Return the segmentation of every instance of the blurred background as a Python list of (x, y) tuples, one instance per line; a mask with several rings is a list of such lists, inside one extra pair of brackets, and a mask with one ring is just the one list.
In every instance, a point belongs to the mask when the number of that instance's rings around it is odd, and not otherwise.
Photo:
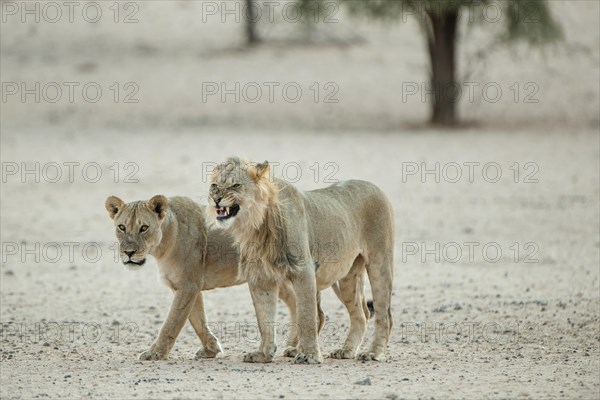
[[(56, 89), (50, 85), (39, 103), (30, 94), (24, 103), (10, 85), (4, 88), (4, 128), (35, 126), (135, 130), (159, 129), (177, 130), (215, 127), (271, 129), (356, 131), (365, 129), (401, 133), (430, 121), (432, 105), (432, 62), (429, 55), (426, 25), (428, 6), (436, 15), (451, 9), (448, 1), (421, 2), (383, 1), (316, 2), (321, 8), (306, 0), (308, 10), (293, 2), (266, 3), (238, 1), (159, 1), (91, 6), (54, 7), (52, 2), (33, 3), (29, 12), (19, 3), (3, 1), (2, 47), (3, 82), (41, 83), (60, 83), (62, 97), (54, 102)], [(456, 96), (440, 72), (438, 81), (448, 100), (456, 98), (457, 117), (464, 122), (473, 122), (490, 127), (551, 127), (561, 123), (566, 129), (598, 127), (597, 103), (598, 36), (596, 27), (598, 6), (595, 1), (559, 2), (528, 1), (513, 11), (506, 6), (516, 2), (463, 2), (472, 5), (459, 8), (460, 17), (456, 23), (454, 78), (462, 93)], [(248, 15), (255, 9), (261, 11), (254, 28), (259, 41), (255, 46), (247, 44)], [(103, 94), (95, 100), (95, 87), (89, 87), (89, 102), (83, 97), (84, 84), (97, 82)], [(371, 18), (368, 5), (377, 4), (391, 15)], [(240, 102), (232, 92), (223, 103), (220, 89), (234, 90), (237, 82), (240, 86)], [(552, 21), (544, 23), (534, 7), (548, 8)], [(297, 97), (295, 87), (287, 87), (289, 101), (282, 95), (285, 84), (298, 83), (303, 93)], [(65, 82), (78, 82), (72, 100)], [(268, 82), (278, 83), (270, 102)], [(515, 29), (511, 37), (511, 23), (535, 29)], [(438, 55), (437, 62), (446, 70), (450, 68)], [(547, 30), (535, 28), (543, 24), (555, 24)], [(264, 92), (257, 96), (253, 82)], [(220, 90), (212, 95), (215, 82)], [(440, 41), (443, 51), (449, 46)], [(348, 13), (356, 8), (354, 17)]]
[[(1, 1), (0, 39), (1, 248), (1, 397), (208, 397), (289, 397), (372, 398), (427, 397), (442, 393), (452, 397), (596, 397), (599, 389), (599, 251), (600, 3), (596, 1), (388, 1), (384, 0), (174, 1)], [(206, 172), (232, 154), (272, 162), (274, 173), (308, 190), (352, 178), (371, 180), (387, 192), (396, 212), (396, 258), (393, 306), (396, 327), (389, 344), (390, 361), (376, 366), (328, 361), (319, 369), (300, 371), (283, 359), (260, 369), (240, 363), (241, 354), (256, 345), (219, 331), (227, 352), (221, 364), (194, 362), (191, 355), (199, 343), (189, 326), (184, 329), (167, 364), (138, 364), (134, 359), (154, 338), (170, 304), (170, 292), (157, 281), (154, 262), (138, 272), (126, 271), (115, 258), (114, 229), (102, 205), (109, 194), (131, 202), (158, 194), (188, 196), (203, 204), (207, 193)], [(209, 321), (253, 324), (253, 308), (245, 286), (207, 293)], [(324, 293), (324, 308), (332, 328), (321, 337), (325, 354), (343, 341), (348, 326), (346, 312), (329, 290)], [(48, 340), (34, 335), (36, 323), (78, 324), (72, 337), (67, 329)], [(113, 340), (115, 326), (136, 325), (134, 334)], [(104, 328), (95, 342), (80, 329), (94, 323)], [(450, 324), (464, 327), (456, 336), (437, 328)], [(467, 324), (494, 328), (470, 332)], [(194, 367), (194, 380), (185, 379)]]

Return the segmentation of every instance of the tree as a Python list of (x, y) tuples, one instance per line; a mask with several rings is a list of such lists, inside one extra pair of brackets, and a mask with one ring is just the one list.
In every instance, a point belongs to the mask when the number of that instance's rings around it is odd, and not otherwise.
[(432, 124), (448, 126), (458, 124), (458, 118), (456, 108), (460, 84), (457, 79), (456, 60), (456, 53), (459, 37), (457, 28), (462, 15), (469, 14), (469, 22), (486, 22), (485, 14), (492, 6), (496, 15), (502, 15), (501, 20), (504, 24), (500, 40), (508, 42), (522, 40), (534, 45), (544, 44), (560, 38), (562, 34), (559, 26), (552, 16), (545, 0), (339, 0), (353, 13), (381, 19), (396, 19), (402, 16), (412, 15), (418, 18), (426, 40), (431, 70), (430, 75), (430, 82), (433, 98), (431, 120)]
[(261, 40), (256, 30), (256, 26), (258, 22), (259, 18), (259, 13), (260, 5), (254, 2), (254, 0), (246, 0), (245, 8), (246, 12), (245, 18), (246, 22), (246, 40), (249, 45), (253, 45), (257, 44)]

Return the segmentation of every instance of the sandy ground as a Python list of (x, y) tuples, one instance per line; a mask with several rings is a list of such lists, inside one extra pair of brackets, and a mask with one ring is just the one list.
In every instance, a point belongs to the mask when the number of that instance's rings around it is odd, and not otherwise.
[[(480, 123), (465, 130), (441, 131), (417, 126), (427, 116), (427, 106), (420, 99), (398, 100), (403, 83), (423, 82), (427, 67), (415, 23), (378, 27), (344, 20), (329, 30), (319, 25), (315, 44), (285, 47), (282, 41), (298, 33), (283, 23), (262, 28), (272, 41), (255, 51), (240, 50), (240, 26), (218, 22), (194, 23), (201, 2), (139, 2), (139, 24), (125, 26), (105, 20), (101, 23), (23, 24), (11, 20), (2, 26), (2, 82), (98, 82), (104, 94), (100, 101), (21, 102), (19, 96), (2, 101), (1, 138), (2, 177), (1, 210), (0, 398), (483, 398), (599, 398), (600, 389), (600, 284), (598, 95), (598, 2), (580, 2), (552, 4), (565, 28), (566, 42), (543, 55), (501, 50), (485, 61), (461, 65), (481, 85), (495, 81), (505, 92), (499, 102), (461, 100), (461, 114)], [(111, 193), (129, 201), (159, 194), (189, 196), (203, 203), (207, 188), (203, 170), (233, 153), (275, 163), (277, 172), (307, 190), (352, 177), (373, 181), (385, 191), (394, 205), (397, 236), (393, 302), (394, 327), (387, 361), (375, 364), (327, 359), (320, 366), (297, 366), (279, 355), (271, 365), (242, 364), (242, 355), (258, 345), (252, 303), (245, 285), (206, 293), (207, 314), (226, 352), (215, 360), (194, 361), (199, 342), (189, 325), (184, 328), (167, 362), (140, 362), (136, 357), (154, 339), (170, 305), (171, 292), (158, 281), (153, 260), (139, 271), (127, 271), (115, 258), (113, 226), (102, 205)], [(297, 82), (305, 91), (301, 101), (221, 102), (218, 96), (202, 102), (202, 84), (209, 82)], [(327, 324), (319, 342), (325, 354), (339, 346), (349, 328), (345, 310), (329, 289), (323, 293)], [(515, 102), (509, 87), (516, 82), (538, 84), (538, 103)], [(339, 103), (313, 102), (312, 83), (337, 83)], [(110, 85), (136, 82), (138, 103), (114, 102)], [(370, 40), (363, 44), (333, 45), (330, 37), (346, 39), (358, 34)], [(465, 61), (488, 40), (484, 37), (461, 48)], [(281, 304), (279, 321), (283, 327), (289, 316)], [(284, 331), (277, 340), (282, 348)]]

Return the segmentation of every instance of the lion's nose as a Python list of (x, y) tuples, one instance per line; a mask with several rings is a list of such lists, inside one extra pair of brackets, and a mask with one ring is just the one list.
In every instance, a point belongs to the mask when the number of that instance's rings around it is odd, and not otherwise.
[(224, 197), (213, 197), (213, 201), (214, 200), (216, 206), (218, 206), (220, 202), (223, 198)]
[(127, 256), (131, 258), (131, 256), (136, 252), (134, 251), (124, 251), (124, 252)]

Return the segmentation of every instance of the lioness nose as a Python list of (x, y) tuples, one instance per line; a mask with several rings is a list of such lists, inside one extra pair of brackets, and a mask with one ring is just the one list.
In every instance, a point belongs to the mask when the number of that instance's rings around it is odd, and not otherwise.
[(220, 202), (223, 198), (224, 197), (213, 197), (213, 199), (215, 203), (215, 205), (217, 205), (218, 206)]
[(130, 257), (136, 252), (134, 251), (124, 251), (125, 254), (129, 257)]

